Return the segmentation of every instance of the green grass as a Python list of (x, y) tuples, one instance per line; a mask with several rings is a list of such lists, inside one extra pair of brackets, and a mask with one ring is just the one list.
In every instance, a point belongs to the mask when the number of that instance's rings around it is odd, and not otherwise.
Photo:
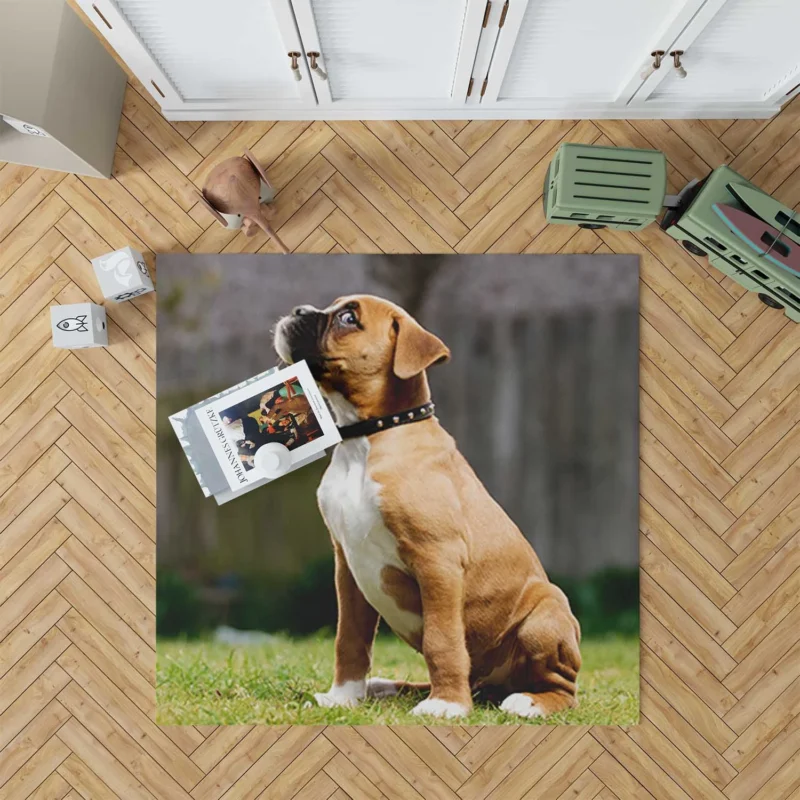
[[(313, 702), (313, 692), (327, 691), (332, 680), (333, 639), (323, 634), (305, 639), (278, 637), (271, 644), (236, 648), (207, 641), (160, 640), (158, 644), (157, 687), (158, 723), (171, 725), (260, 723), (265, 724), (406, 724), (435, 723), (409, 714), (422, 695), (363, 701), (356, 709), (322, 709)], [(579, 707), (547, 718), (550, 724), (637, 724), (639, 716), (639, 638), (608, 637), (583, 640), (581, 647), (583, 663), (579, 679)], [(378, 636), (373, 653), (374, 674), (383, 677), (427, 682), (428, 678), (423, 657), (392, 636)], [(521, 720), (479, 700), (464, 724), (515, 724)], [(529, 724), (542, 724), (542, 720), (531, 720)]]

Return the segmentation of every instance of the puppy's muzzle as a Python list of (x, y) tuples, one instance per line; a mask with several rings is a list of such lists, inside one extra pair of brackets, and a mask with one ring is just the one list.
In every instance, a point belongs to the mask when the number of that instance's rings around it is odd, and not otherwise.
[(275, 349), (281, 359), (290, 364), (305, 359), (308, 363), (313, 376), (317, 379), (322, 369), (323, 356), (321, 346), (328, 323), (328, 315), (311, 305), (302, 305), (294, 308), (291, 314), (282, 318), (276, 325), (274, 340)]

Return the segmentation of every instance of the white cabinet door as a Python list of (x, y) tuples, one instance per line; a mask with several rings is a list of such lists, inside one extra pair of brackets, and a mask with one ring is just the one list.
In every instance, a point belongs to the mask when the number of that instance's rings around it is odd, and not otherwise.
[(78, 0), (79, 4), (141, 81), (166, 111), (190, 111), (195, 107), (213, 115), (214, 111), (304, 107), (314, 107), (316, 102), (304, 61), (299, 59), (302, 80), (296, 81), (288, 52), (300, 52), (301, 45), (288, 0), (140, 0)]
[(671, 0), (664, 2), (641, 0), (510, 0), (505, 23), (499, 34), (481, 106), (493, 105), (503, 109), (524, 108), (560, 111), (578, 110), (585, 116), (586, 109), (606, 109), (614, 105), (624, 106), (642, 83), (640, 74), (650, 58), (649, 54), (675, 38), (705, 0)]
[(319, 53), (317, 64), (327, 75), (327, 80), (315, 73), (312, 78), (321, 111), (337, 109), (379, 110), (389, 114), (395, 109), (443, 108), (464, 103), (487, 0), (291, 0), (306, 59), (312, 53)]
[(688, 108), (699, 117), (719, 103), (779, 104), (798, 90), (800, 81), (800, 0), (710, 0), (697, 21), (693, 20), (671, 45), (669, 50), (683, 50), (681, 61), (687, 76), (682, 79), (669, 61), (636, 95), (633, 105)]

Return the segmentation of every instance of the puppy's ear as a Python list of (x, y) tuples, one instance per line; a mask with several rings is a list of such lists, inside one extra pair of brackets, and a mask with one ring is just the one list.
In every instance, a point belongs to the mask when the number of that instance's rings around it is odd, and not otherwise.
[(396, 316), (393, 323), (397, 334), (393, 366), (394, 375), (403, 380), (413, 377), (434, 364), (449, 360), (450, 351), (440, 339), (425, 329), (409, 315)]

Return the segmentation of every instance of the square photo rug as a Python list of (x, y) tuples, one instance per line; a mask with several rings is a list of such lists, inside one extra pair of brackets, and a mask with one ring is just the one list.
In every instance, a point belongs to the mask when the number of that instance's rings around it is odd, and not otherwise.
[(158, 354), (157, 703), (161, 724), (573, 724), (630, 725), (639, 719), (638, 457), (638, 257), (613, 255), (288, 255), (175, 255), (158, 256)]

